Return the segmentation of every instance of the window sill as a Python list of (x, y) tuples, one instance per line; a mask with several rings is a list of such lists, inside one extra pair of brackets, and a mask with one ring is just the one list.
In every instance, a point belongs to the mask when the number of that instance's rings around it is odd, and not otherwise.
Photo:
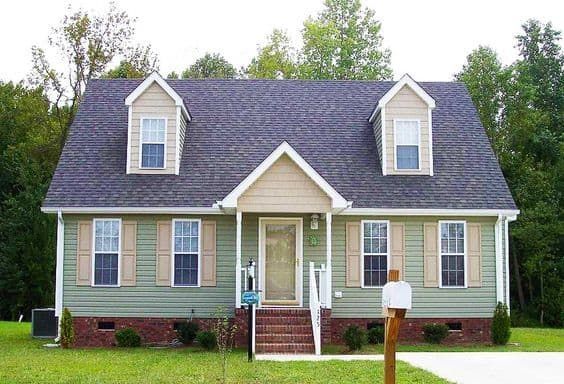
[(122, 286), (118, 285), (91, 285), (92, 288), (119, 288)]
[(171, 285), (171, 288), (199, 288), (202, 286), (198, 285)]

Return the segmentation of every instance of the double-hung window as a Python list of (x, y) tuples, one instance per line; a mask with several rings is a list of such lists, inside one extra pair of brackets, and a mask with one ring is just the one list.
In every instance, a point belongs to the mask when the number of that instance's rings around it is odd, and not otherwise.
[(441, 275), (441, 287), (465, 287), (465, 222), (461, 222), (445, 221), (440, 223)]
[(388, 251), (389, 247), (388, 238), (388, 221), (362, 221), (363, 253), (363, 287), (380, 287), (386, 284), (388, 271)]
[(173, 286), (199, 286), (200, 239), (200, 220), (174, 220), (173, 244), (174, 248), (173, 281)]
[(119, 264), (121, 237), (121, 223), (120, 219), (94, 219), (94, 246), (93, 265), (94, 275), (93, 286), (119, 286)]
[(141, 168), (164, 168), (165, 166), (166, 125), (166, 118), (143, 118), (141, 121)]
[(395, 153), (396, 157), (395, 161), (396, 169), (401, 170), (418, 170), (420, 167), (420, 120), (395, 120)]

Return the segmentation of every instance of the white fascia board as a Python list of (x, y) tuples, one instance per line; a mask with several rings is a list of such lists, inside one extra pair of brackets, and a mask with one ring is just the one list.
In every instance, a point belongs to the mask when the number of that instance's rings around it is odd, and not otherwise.
[(285, 140), (238, 185), (218, 204), (223, 208), (236, 208), (238, 198), (276, 161), (283, 155), (286, 154), (332, 199), (332, 208), (336, 209), (341, 208), (345, 208), (351, 204), (342, 196), (312, 167), (306, 161), (297, 151), (295, 151)]
[(200, 215), (217, 214), (222, 215), (226, 213), (216, 207), (41, 207), (41, 211), (44, 213), (56, 213), (60, 211), (65, 214), (146, 214), (196, 214)]
[(360, 215), (383, 216), (490, 216), (497, 217), (498, 215), (502, 215), (506, 216), (519, 214), (519, 210), (506, 210), (484, 209), (403, 209), (399, 208), (395, 209), (377, 208), (348, 208), (339, 213), (341, 215)]
[(167, 83), (165, 79), (160, 76), (157, 72), (152, 72), (149, 76), (145, 78), (141, 84), (126, 97), (125, 102), (126, 105), (131, 106), (136, 99), (150, 86), (155, 82), (174, 100), (176, 106), (180, 107), (183, 113), (190, 122), (191, 116), (186, 108), (182, 99), (178, 93)]
[(419, 97), (425, 101), (429, 108), (434, 109), (436, 105), (435, 100), (415, 81), (406, 73), (396, 82), (392, 88), (381, 97), (376, 107), (369, 118), (369, 122), (373, 122), (374, 119), (379, 110), (385, 107), (385, 106), (405, 85), (409, 86)]

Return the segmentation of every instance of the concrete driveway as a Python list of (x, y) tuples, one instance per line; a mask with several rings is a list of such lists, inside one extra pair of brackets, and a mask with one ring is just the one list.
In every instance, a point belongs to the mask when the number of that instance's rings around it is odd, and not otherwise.
[(450, 381), (461, 384), (468, 384), (509, 383), (513, 384), (524, 383), (541, 383), (545, 384), (558, 383), (564, 383), (564, 352), (435, 352), (431, 353), (427, 352), (417, 353), (398, 353), (397, 358), (418, 367), (429, 371)]

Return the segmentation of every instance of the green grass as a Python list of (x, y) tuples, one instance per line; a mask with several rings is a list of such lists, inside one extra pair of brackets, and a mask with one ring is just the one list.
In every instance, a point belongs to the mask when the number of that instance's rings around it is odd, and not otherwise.
[[(399, 345), (397, 349), (400, 352), (564, 352), (564, 329), (538, 328), (512, 328), (511, 338), (508, 345), (504, 346), (484, 345), (476, 345), (454, 346), (425, 344), (411, 345)], [(323, 348), (323, 352), (327, 354), (333, 354), (350, 353), (344, 346), (336, 345), (330, 345)], [(383, 345), (368, 345), (360, 351), (355, 353), (366, 354), (383, 353)]]
[[(193, 348), (171, 349), (150, 349), (146, 348), (128, 349), (46, 349), (41, 346), (48, 341), (30, 339), (30, 325), (5, 322), (0, 322), (0, 383), (133, 383), (137, 384), (152, 383), (220, 383), (221, 372), (219, 354), (201, 351)], [(364, 361), (345, 362), (339, 361), (309, 362), (293, 362), (283, 363), (259, 361), (251, 364), (246, 361), (246, 352), (239, 350), (230, 355), (228, 365), (228, 383), (374, 383), (383, 381), (383, 363)], [(425, 371), (413, 367), (405, 363), (398, 362), (397, 373), (398, 383), (448, 383), (443, 380)]]

